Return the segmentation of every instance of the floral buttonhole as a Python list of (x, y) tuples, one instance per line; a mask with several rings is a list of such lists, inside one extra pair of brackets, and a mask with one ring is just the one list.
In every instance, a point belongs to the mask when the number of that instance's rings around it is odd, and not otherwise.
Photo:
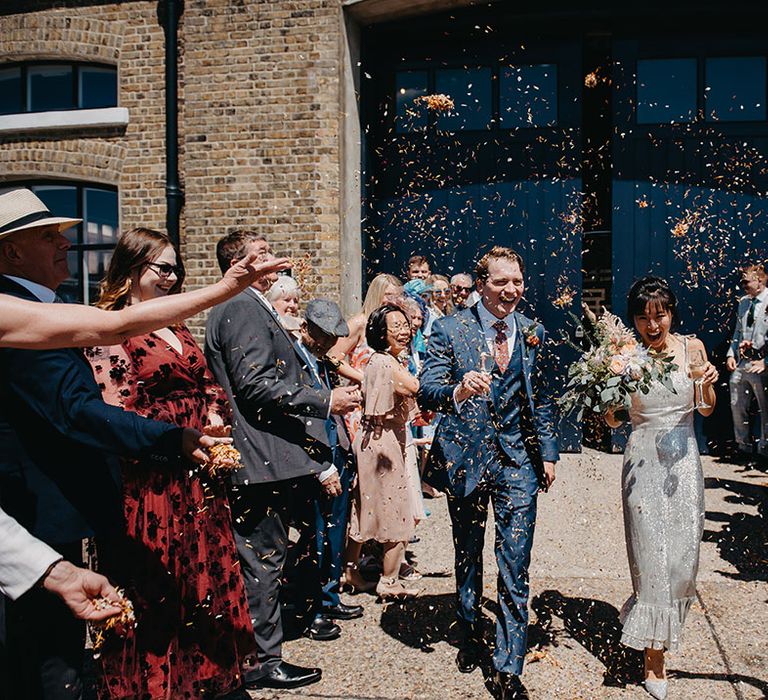
[(536, 347), (540, 344), (541, 340), (537, 334), (537, 330), (538, 324), (535, 323), (523, 329), (523, 333), (525, 342), (529, 347)]

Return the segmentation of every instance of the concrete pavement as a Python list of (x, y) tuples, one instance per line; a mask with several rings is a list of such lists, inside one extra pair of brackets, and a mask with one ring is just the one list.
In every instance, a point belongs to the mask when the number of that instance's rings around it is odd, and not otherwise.
[[(579, 455), (564, 455), (553, 492), (541, 497), (531, 573), (531, 619), (528, 663), (523, 678), (532, 700), (573, 700), (649, 698), (640, 686), (642, 656), (619, 645), (618, 611), (631, 590), (626, 561), (620, 498), (621, 457), (588, 450)], [(707, 514), (698, 581), (699, 599), (688, 616), (682, 651), (668, 655), (671, 700), (755, 700), (768, 697), (768, 553), (766, 519), (768, 515), (768, 475), (704, 457)], [(453, 619), (453, 553), (445, 498), (427, 502), (432, 514), (418, 529), (421, 541), (411, 547), (424, 574), (422, 596), (411, 602), (381, 605), (369, 594), (352, 598), (366, 607), (364, 618), (342, 623), (343, 637), (328, 644), (299, 639), (284, 646), (284, 657), (290, 662), (323, 667), (322, 682), (289, 692), (251, 692), (252, 698), (353, 698), (361, 700), (491, 698), (480, 670), (465, 676), (456, 670)], [(484, 566), (488, 634), (492, 637), (496, 590), (492, 523), (488, 525)]]

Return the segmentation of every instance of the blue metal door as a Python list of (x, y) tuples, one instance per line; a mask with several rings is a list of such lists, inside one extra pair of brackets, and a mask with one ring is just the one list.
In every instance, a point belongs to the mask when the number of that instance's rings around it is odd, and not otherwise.
[[(768, 173), (765, 157), (768, 152), (768, 123), (766, 119), (766, 60), (768, 41), (741, 39), (737, 42), (676, 36), (673, 40), (614, 41), (613, 99), (615, 120), (613, 142), (613, 308), (623, 314), (631, 281), (649, 272), (669, 279), (679, 297), (682, 332), (700, 336), (715, 361), (722, 363), (734, 320), (739, 264), (765, 260), (768, 222)], [(704, 423), (701, 447), (730, 438), (730, 417), (727, 394), (723, 387), (715, 416)]]
[[(433, 271), (449, 275), (472, 270), (478, 257), (493, 245), (511, 246), (522, 254), (526, 264), (526, 297), (523, 312), (541, 320), (555, 337), (569, 325), (566, 310), (579, 309), (581, 285), (581, 44), (579, 40), (446, 42), (409, 39), (407, 27), (368, 35), (364, 66), (365, 164), (365, 245), (367, 277), (386, 271), (402, 277), (408, 256), (418, 253), (429, 257)], [(581, 435), (579, 426), (569, 420), (562, 425), (562, 449), (579, 450)], [(422, 98), (434, 94), (449, 94), (455, 107), (448, 113), (431, 110)], [(563, 374), (572, 357), (567, 347), (558, 347), (557, 371)]]

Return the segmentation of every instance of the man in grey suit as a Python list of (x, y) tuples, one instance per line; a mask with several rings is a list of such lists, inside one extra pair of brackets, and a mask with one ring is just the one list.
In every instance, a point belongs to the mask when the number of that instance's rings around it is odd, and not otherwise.
[[(281, 647), (283, 638), (279, 594), (288, 545), (288, 527), (297, 526), (308, 551), (297, 559), (304, 570), (294, 578), (303, 585), (309, 637), (322, 640), (336, 638), (340, 628), (322, 616), (314, 617), (322, 600), (315, 537), (314, 503), (321, 490), (331, 497), (342, 493), (338, 470), (333, 464), (326, 423), (331, 414), (342, 415), (358, 406), (361, 396), (357, 388), (339, 387), (332, 390), (316, 385), (292, 336), (283, 328), (273, 307), (263, 295), (275, 280), (273, 274), (258, 279), (249, 289), (212, 311), (206, 327), (206, 355), (211, 369), (228, 394), (233, 411), (233, 442), (241, 453), (243, 468), (232, 475), (230, 496), (235, 533), (254, 628), (259, 664), (258, 668), (248, 672), (245, 679), (247, 688), (293, 688), (316, 682), (322, 677), (319, 669), (302, 668), (283, 661)], [(272, 255), (264, 236), (250, 231), (236, 231), (222, 238), (217, 245), (217, 258), (222, 272), (250, 252), (267, 259)]]
[(748, 460), (754, 451), (750, 432), (750, 409), (753, 397), (758, 405), (761, 429), (757, 447), (757, 456), (768, 460), (768, 374), (765, 363), (766, 349), (766, 337), (768, 333), (768, 290), (766, 286), (767, 277), (764, 265), (751, 264), (742, 267), (740, 283), (745, 293), (739, 300), (736, 323), (732, 340), (727, 353), (727, 368), (732, 374), (730, 380), (730, 400), (736, 441), (739, 452)]

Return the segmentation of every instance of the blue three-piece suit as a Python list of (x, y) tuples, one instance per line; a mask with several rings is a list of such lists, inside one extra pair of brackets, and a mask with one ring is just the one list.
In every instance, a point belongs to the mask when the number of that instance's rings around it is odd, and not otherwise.
[(487, 352), (486, 339), (476, 306), (438, 320), (433, 328), (420, 378), (419, 406), (442, 413), (430, 454), (425, 480), (447, 492), (453, 530), (457, 587), (457, 616), (465, 643), (479, 643), (481, 634), (482, 553), (488, 501), (492, 500), (496, 525), (496, 555), (499, 572), (498, 585), (499, 616), (497, 621), (494, 666), (500, 672), (520, 675), (526, 651), (527, 626), (528, 570), (536, 515), (537, 491), (544, 482), (543, 461), (557, 461), (556, 410), (546, 385), (546, 334), (542, 326), (516, 312), (507, 317), (507, 324), (516, 326), (515, 340), (506, 370), (502, 375), (497, 364), (493, 372), (491, 398), (477, 397), (467, 400), (459, 408), (454, 402), (454, 390), (467, 372), (481, 368), (481, 353)]

